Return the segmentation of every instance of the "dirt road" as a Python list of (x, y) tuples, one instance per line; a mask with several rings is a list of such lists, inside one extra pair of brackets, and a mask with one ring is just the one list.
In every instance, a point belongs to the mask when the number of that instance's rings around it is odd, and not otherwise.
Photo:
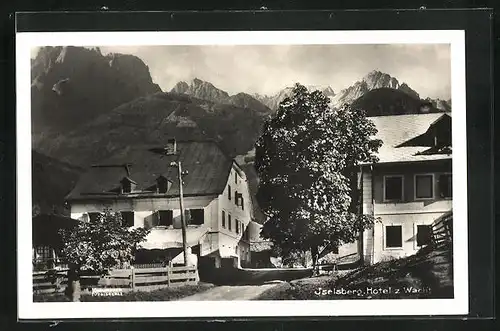
[(259, 285), (251, 285), (219, 286), (197, 294), (180, 299), (182, 301), (206, 301), (229, 300), (250, 300), (256, 297), (268, 289), (278, 285), (281, 282), (270, 282), (265, 284)]

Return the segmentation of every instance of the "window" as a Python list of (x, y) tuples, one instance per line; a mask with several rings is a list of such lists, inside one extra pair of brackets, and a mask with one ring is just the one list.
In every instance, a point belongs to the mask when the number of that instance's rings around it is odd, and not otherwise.
[(226, 227), (226, 222), (225, 211), (222, 211), (222, 227), (226, 228), (224, 227)]
[(391, 225), (385, 227), (385, 247), (388, 248), (401, 248), (402, 246), (402, 226), (400, 225)]
[(121, 212), (122, 220), (122, 226), (125, 227), (129, 227), (134, 226), (134, 212), (132, 211), (123, 211)]
[(387, 200), (403, 200), (403, 176), (385, 176), (384, 179), (384, 199)]
[(131, 193), (131, 183), (129, 182), (123, 182), (123, 193)]
[(240, 224), (239, 220), (235, 220), (235, 228), (236, 234), (239, 234), (240, 232)]
[(235, 183), (236, 184), (238, 184), (238, 176), (236, 172), (234, 173)]
[(419, 247), (429, 244), (431, 240), (431, 227), (428, 225), (417, 225), (417, 232), (416, 239), (418, 248)]
[(244, 231), (243, 229), (243, 239), (247, 240), (248, 242), (249, 238), (249, 232), (248, 227), (246, 230), (243, 226)]
[(441, 174), (439, 178), (439, 189), (440, 197), (443, 198), (451, 198), (452, 196), (452, 175), (450, 174)]
[(228, 200), (231, 200), (231, 187), (232, 186), (228, 185)]
[(232, 215), (228, 214), (228, 229), (229, 231), (233, 230), (231, 229), (232, 227), (231, 216)]
[(88, 214), (90, 222), (92, 222), (97, 221), (99, 217), (102, 214), (98, 212), (89, 212)]
[(433, 177), (432, 173), (427, 175), (415, 175), (415, 198), (418, 199), (431, 199), (434, 197), (433, 186)]
[(130, 193), (134, 191), (136, 186), (136, 182), (127, 177), (124, 177), (121, 181), (121, 185), (122, 193)]
[(158, 226), (169, 226), (173, 225), (173, 211), (171, 210), (159, 210), (157, 216), (158, 214)]
[(169, 189), (170, 187), (169, 182), (165, 177), (161, 176), (157, 178), (157, 185), (158, 193), (166, 193)]
[(244, 234), (245, 232), (245, 225), (242, 221), (240, 224), (241, 224), (241, 233)]
[(239, 201), (237, 200), (239, 200), (239, 196), (238, 191), (235, 191), (234, 196), (234, 200), (236, 205), (238, 206)]
[(188, 219), (186, 216), (186, 220), (190, 220), (185, 224), (197, 225), (201, 225), (204, 224), (204, 209), (191, 209), (189, 210), (190, 214), (190, 216)]
[(37, 246), (36, 249), (36, 258), (37, 262), (46, 262), (52, 259), (52, 249), (48, 246)]

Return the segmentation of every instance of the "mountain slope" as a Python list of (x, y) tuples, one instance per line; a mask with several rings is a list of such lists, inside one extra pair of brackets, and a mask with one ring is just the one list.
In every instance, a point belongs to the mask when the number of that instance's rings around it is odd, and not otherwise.
[(270, 109), (261, 102), (254, 97), (246, 93), (241, 92), (235, 95), (230, 96), (224, 103), (231, 104), (239, 107), (252, 109), (258, 112), (263, 113), (270, 113)]
[(353, 109), (362, 109), (366, 112), (367, 116), (381, 116), (390, 115), (415, 114), (429, 112), (439, 112), (443, 111), (433, 106), (430, 102), (416, 98), (398, 89), (386, 88), (378, 88), (367, 92), (350, 104)]
[(447, 112), (451, 111), (451, 100), (443, 100), (438, 98), (436, 99), (427, 98), (424, 100), (432, 104), (433, 106), (434, 107), (442, 111), (446, 111)]
[(141, 59), (131, 55), (117, 54), (103, 55), (98, 48), (69, 47), (42, 47), (35, 59), (32, 60), (32, 84), (31, 88), (32, 100), (32, 128), (35, 140), (38, 135), (48, 131), (59, 132), (68, 132), (101, 114), (136, 98), (161, 91), (158, 85), (153, 83), (148, 68)]
[(69, 211), (64, 205), (64, 198), (73, 188), (83, 171), (81, 168), (68, 164), (34, 151), (32, 151), (32, 186), (33, 214), (44, 213), (52, 213), (69, 215)]
[(217, 141), (230, 157), (245, 153), (252, 148), (259, 134), (266, 115), (249, 109), (197, 99), (186, 95), (171, 93), (157, 93), (134, 100), (101, 115), (94, 120), (67, 134), (46, 135), (35, 147), (39, 151), (70, 163), (86, 166), (99, 161), (125, 146), (140, 144), (155, 144), (165, 142), (169, 137), (174, 137), (180, 140), (193, 139), (212, 139)]

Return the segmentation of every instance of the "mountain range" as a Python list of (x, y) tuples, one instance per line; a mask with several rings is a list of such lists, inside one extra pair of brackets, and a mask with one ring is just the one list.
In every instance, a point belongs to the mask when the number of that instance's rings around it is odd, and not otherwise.
[(185, 94), (198, 99), (206, 100), (222, 104), (228, 104), (243, 108), (248, 108), (261, 113), (270, 113), (271, 110), (267, 106), (251, 95), (243, 92), (230, 96), (227, 92), (215, 87), (212, 83), (204, 81), (195, 77), (194, 79), (188, 83), (184, 81), (179, 82), (169, 91), (172, 93)]
[[(279, 91), (275, 94), (270, 96), (264, 95), (254, 94), (255, 98), (261, 102), (274, 111), (277, 109), (281, 101), (282, 101), (287, 97), (291, 95), (293, 89), (292, 85)], [(304, 86), (311, 92), (317, 90), (321, 91), (323, 94), (331, 99), (336, 95), (332, 88), (329, 86), (309, 85)]]
[[(251, 190), (256, 191), (258, 181), (253, 165), (253, 149), (255, 141), (260, 135), (264, 122), (273, 115), (280, 102), (291, 93), (292, 87), (286, 87), (272, 96), (253, 95), (243, 92), (232, 95), (208, 82), (196, 78), (188, 82), (179, 82), (168, 92), (164, 92), (153, 82), (147, 65), (137, 56), (118, 54), (102, 54), (99, 48), (90, 49), (78, 47), (43, 47), (32, 61), (32, 110), (33, 182), (34, 203), (44, 212), (54, 210), (54, 205), (69, 191), (83, 169), (128, 146), (140, 144), (161, 143), (172, 137), (179, 139), (209, 139), (217, 141), (227, 154), (238, 159), (248, 176)], [(421, 100), (417, 92), (395, 78), (378, 71), (373, 71), (351, 86), (337, 93), (329, 86), (306, 86), (310, 91), (319, 90), (331, 99), (334, 108), (346, 103), (367, 111), (369, 116), (420, 112), (424, 103), (429, 111), (451, 110), (451, 103), (443, 100)], [(256, 207), (256, 214), (261, 215)]]

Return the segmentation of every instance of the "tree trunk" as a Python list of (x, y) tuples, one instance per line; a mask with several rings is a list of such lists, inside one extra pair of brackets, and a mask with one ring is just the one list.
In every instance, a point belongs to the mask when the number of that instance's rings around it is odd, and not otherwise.
[(313, 246), (312, 248), (311, 246), (311, 254), (313, 266), (313, 275), (317, 275), (319, 274), (318, 265), (318, 261), (319, 255), (318, 248), (317, 246)]
[(81, 295), (80, 276), (80, 272), (76, 268), (72, 267), (71, 266), (68, 272), (68, 282), (66, 294), (71, 300), (73, 302), (79, 302), (80, 300)]

